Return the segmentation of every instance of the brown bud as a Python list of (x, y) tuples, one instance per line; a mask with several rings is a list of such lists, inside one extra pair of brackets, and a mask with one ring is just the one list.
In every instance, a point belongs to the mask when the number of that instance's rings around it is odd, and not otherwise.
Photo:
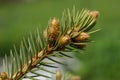
[(90, 12), (90, 16), (91, 16), (95, 19), (97, 19), (99, 15), (99, 12), (97, 11), (92, 11)]
[(66, 36), (61, 36), (59, 40), (59, 44), (61, 48), (70, 43), (70, 36), (68, 35), (64, 35)]
[(90, 37), (89, 34), (88, 34), (84, 32), (80, 33), (76, 38), (75, 36), (74, 41), (78, 42), (82, 41), (81, 42), (87, 41)]
[(58, 20), (55, 18), (53, 18), (50, 25), (51, 27), (55, 27), (57, 29), (60, 24)]
[(32, 58), (32, 62), (34, 62), (38, 59), (37, 58), (36, 56)]
[(48, 31), (49, 36), (49, 40), (52, 42), (53, 42), (57, 39), (59, 32), (59, 21), (55, 18), (53, 18), (50, 24), (50, 27)]
[(60, 71), (58, 70), (56, 73), (56, 80), (62, 80), (62, 75)]
[(50, 41), (55, 41), (57, 38), (58, 37), (59, 31), (54, 28), (55, 27), (50, 27), (49, 32), (49, 37)]
[(70, 80), (80, 80), (80, 77), (78, 76), (72, 76)]
[(1, 74), (2, 78), (6, 79), (7, 77), (7, 76), (6, 72), (2, 72)]

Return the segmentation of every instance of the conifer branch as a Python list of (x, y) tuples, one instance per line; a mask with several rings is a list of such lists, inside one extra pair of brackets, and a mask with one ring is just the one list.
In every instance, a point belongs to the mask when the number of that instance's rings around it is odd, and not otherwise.
[[(30, 33), (30, 35), (27, 39), (25, 38), (22, 40), (18, 52), (15, 46), (13, 50), (10, 50), (10, 55), (11, 65), (8, 65), (8, 59), (6, 55), (5, 58), (3, 61), (4, 67), (5, 67), (5, 71), (2, 72), (0, 76), (0, 80), (17, 80), (25, 78), (33, 79), (33, 80), (37, 79), (34, 77), (42, 76), (47, 78), (51, 78), (49, 76), (38, 73), (36, 71), (42, 70), (51, 73), (55, 73), (50, 71), (49, 71), (44, 68), (43, 67), (46, 67), (56, 68), (58, 67), (54, 66), (48, 62), (45, 62), (44, 59), (46, 58), (50, 60), (59, 64), (64, 64), (60, 62), (51, 58), (52, 56), (56, 57), (56, 58), (60, 56), (63, 57), (67, 57), (72, 58), (72, 57), (64, 53), (67, 52), (72, 52), (76, 50), (83, 49), (86, 47), (86, 43), (90, 42), (90, 34), (95, 32), (99, 30), (91, 31), (90, 30), (95, 26), (99, 12), (98, 14), (98, 11), (92, 11), (85, 9), (83, 9), (80, 13), (78, 10), (77, 14), (74, 7), (71, 13), (69, 9), (65, 11), (64, 10), (62, 17), (61, 21), (60, 21), (56, 18), (51, 19), (48, 26), (44, 32), (38, 27), (36, 31), (34, 37), (32, 33)], [(34, 76), (27, 75), (25, 74), (30, 73), (34, 74)], [(58, 71), (57, 74), (59, 74)], [(56, 52), (55, 54), (53, 53)], [(56, 79), (59, 80), (61, 79)], [(44, 33), (44, 36), (43, 34)]]

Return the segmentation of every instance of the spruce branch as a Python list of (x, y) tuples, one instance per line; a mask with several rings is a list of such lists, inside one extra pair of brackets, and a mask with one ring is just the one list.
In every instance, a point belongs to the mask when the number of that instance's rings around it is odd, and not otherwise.
[[(18, 52), (15, 46), (13, 50), (10, 50), (10, 65), (8, 65), (8, 58), (5, 54), (5, 59), (3, 60), (4, 68), (5, 68), (3, 72), (1, 72), (0, 79), (1, 80), (17, 80), (25, 78), (36, 80), (35, 76), (36, 77), (41, 76), (48, 78), (50, 78), (50, 77), (37, 72), (37, 71), (42, 70), (46, 72), (53, 73), (55, 73), (43, 68), (46, 67), (57, 68), (57, 67), (48, 62), (45, 62), (44, 59), (46, 59), (46, 58), (56, 63), (65, 65), (64, 64), (58, 61), (53, 59), (52, 57), (60, 58), (64, 57), (73, 58), (67, 54), (65, 53), (68, 52), (72, 52), (82, 50), (85, 48), (88, 42), (91, 42), (90, 38), (90, 34), (95, 32), (99, 30), (100, 29), (91, 31), (91, 29), (95, 26), (97, 19), (98, 15), (99, 15), (98, 11), (92, 11), (85, 9), (84, 8), (81, 12), (77, 11), (77, 14), (74, 7), (73, 9), (70, 13), (70, 10), (68, 9), (63, 12), (62, 18), (60, 21), (56, 18), (51, 19), (48, 24), (48, 27), (43, 31), (38, 27), (35, 32), (35, 34), (34, 36), (31, 32), (30, 35), (27, 39), (25, 38), (22, 40)], [(27, 73), (31, 73), (35, 75), (27, 75)], [(59, 75), (59, 72), (57, 72), (57, 75)], [(58, 79), (56, 80), (61, 80), (61, 76), (60, 79)], [(58, 78), (59, 78), (59, 76), (57, 76)]]

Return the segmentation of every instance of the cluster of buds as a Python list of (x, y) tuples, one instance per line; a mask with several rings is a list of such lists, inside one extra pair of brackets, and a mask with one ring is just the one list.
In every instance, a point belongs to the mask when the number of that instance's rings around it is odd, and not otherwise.
[[(47, 35), (49, 38), (50, 43), (49, 45), (48, 48), (49, 46), (52, 47), (51, 44), (55, 44), (53, 43), (57, 40), (59, 33), (59, 28), (60, 24), (58, 20), (55, 18), (53, 18), (50, 23), (50, 26), (47, 32), (47, 30), (44, 31), (44, 38), (47, 38)], [(69, 44), (70, 40), (70, 36), (68, 35), (64, 35), (60, 37), (58, 42), (59, 44), (59, 48), (63, 48), (65, 45)], [(47, 34), (48, 31), (48, 35)]]
[(48, 31), (49, 39), (49, 40), (53, 42), (56, 41), (57, 38), (59, 34), (59, 25), (60, 25), (59, 21), (55, 18), (54, 17), (50, 23), (50, 26)]
[[(78, 35), (76, 36), (71, 40), (74, 42), (78, 42), (82, 44), (74, 44), (74, 46), (78, 47), (76, 48), (84, 49), (86, 47), (86, 43), (85, 42), (89, 40), (90, 36), (87, 32), (80, 32), (80, 33), (78, 32), (80, 31), (78, 31), (80, 27), (77, 25), (76, 25), (73, 30), (72, 33), (75, 34), (76, 34)], [(97, 11), (92, 11), (87, 14), (90, 15), (94, 20), (93, 24), (90, 25), (93, 26), (94, 26), (99, 15), (99, 12)], [(76, 33), (79, 33), (79, 34), (78, 34)]]
[(44, 38), (47, 39), (48, 37), (50, 44), (49, 43), (48, 47), (54, 46), (53, 45), (57, 39), (59, 34), (59, 28), (60, 24), (58, 20), (59, 19), (53, 18), (50, 22), (48, 30), (46, 29), (44, 32)]
[(0, 80), (6, 80), (7, 78), (7, 76), (6, 72), (1, 72), (0, 76)]

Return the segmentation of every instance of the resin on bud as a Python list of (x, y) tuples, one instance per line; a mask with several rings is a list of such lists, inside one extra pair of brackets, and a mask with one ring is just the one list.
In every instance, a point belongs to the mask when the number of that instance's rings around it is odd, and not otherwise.
[(62, 74), (59, 69), (56, 73), (56, 80), (62, 80)]
[(59, 47), (61, 48), (69, 44), (70, 42), (70, 36), (68, 35), (64, 35), (66, 36), (61, 36), (59, 40)]
[(88, 33), (82, 32), (78, 35), (78, 36), (74, 38), (74, 41), (77, 42), (83, 42), (89, 40), (90, 36)]

